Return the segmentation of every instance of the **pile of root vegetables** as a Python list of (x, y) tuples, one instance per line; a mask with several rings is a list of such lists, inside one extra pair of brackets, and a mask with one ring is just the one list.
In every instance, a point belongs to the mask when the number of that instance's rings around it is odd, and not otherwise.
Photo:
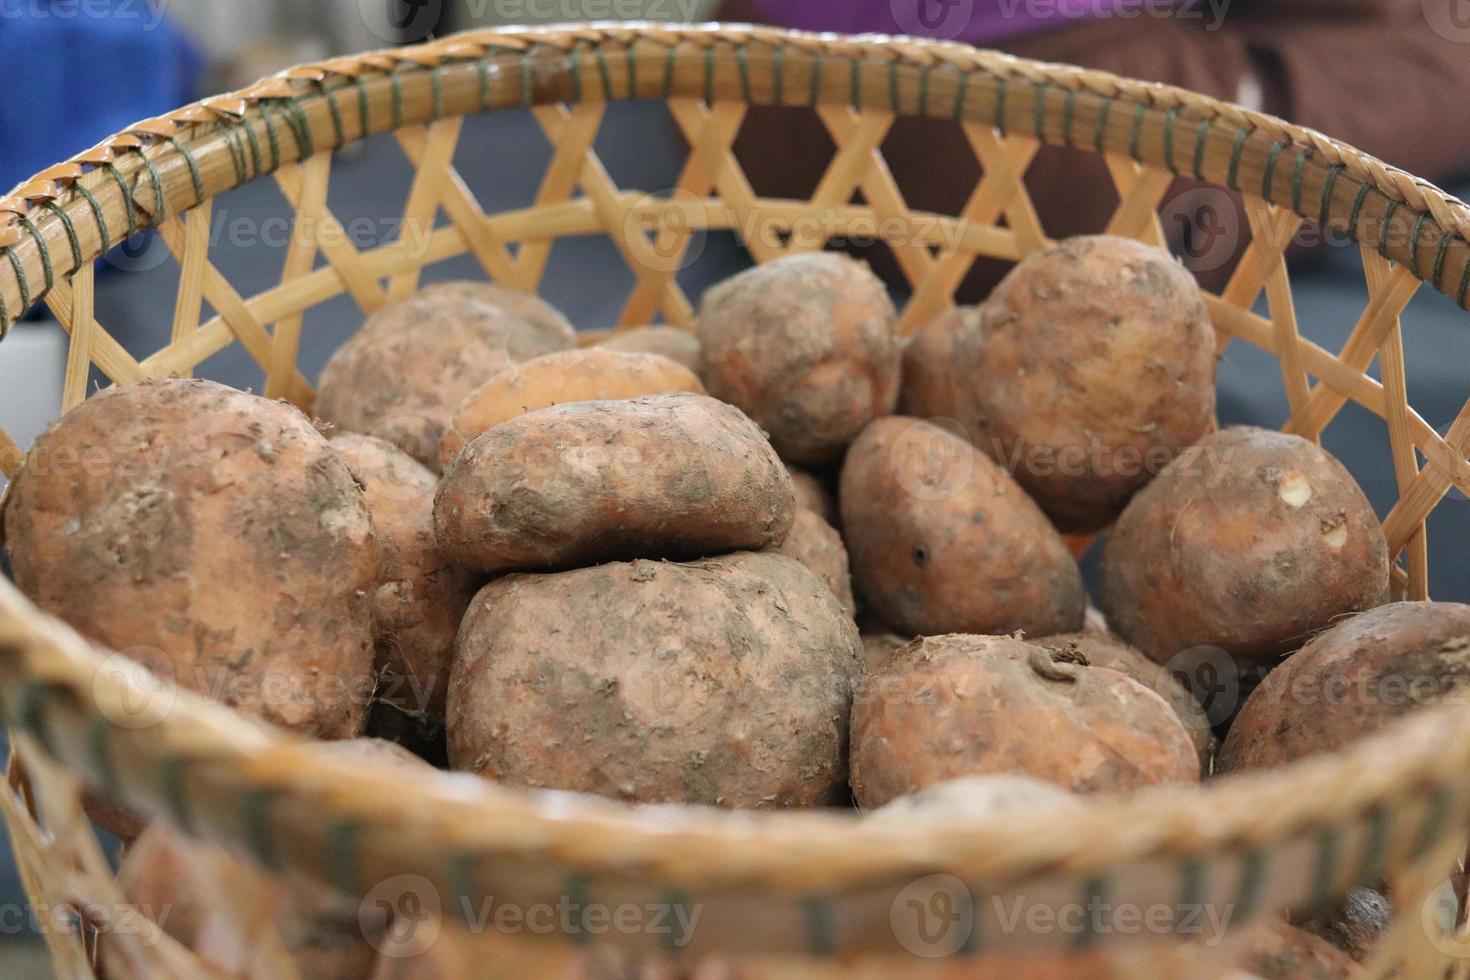
[[(439, 284), (377, 311), (325, 366), (313, 413), (205, 381), (172, 378), (103, 390), (67, 414), (36, 441), (0, 512), (16, 584), (41, 608), (184, 686), (315, 740), (351, 740), (365, 765), (438, 764), (511, 786), (593, 793), (623, 801), (741, 808), (856, 807), (877, 824), (961, 823), (1012, 808), (1063, 819), (1091, 796), (1213, 779), (1333, 750), (1416, 709), (1446, 701), (1470, 679), (1470, 606), (1389, 600), (1390, 553), (1373, 508), (1342, 464), (1307, 438), (1215, 423), (1216, 339), (1195, 280), (1167, 254), (1129, 240), (1092, 236), (1064, 241), (1023, 261), (980, 307), (953, 309), (904, 339), (884, 285), (861, 263), (832, 253), (792, 256), (743, 272), (705, 294), (696, 333), (647, 326), (581, 349), (568, 320), (538, 298), (478, 283)], [(1380, 887), (1275, 938), (1281, 977), (1352, 976), (1392, 904)], [(1239, 706), (1202, 701), (1170, 670), (1203, 652), (1260, 683)], [(188, 845), (160, 826), (131, 848), (130, 889), (157, 898)], [(1095, 610), (1069, 542), (1106, 531)], [(93, 818), (128, 838), (140, 830), (132, 813), (94, 793)], [(317, 897), (292, 911), (306, 956), (328, 902)], [(197, 948), (202, 925), (181, 923), (178, 939)]]

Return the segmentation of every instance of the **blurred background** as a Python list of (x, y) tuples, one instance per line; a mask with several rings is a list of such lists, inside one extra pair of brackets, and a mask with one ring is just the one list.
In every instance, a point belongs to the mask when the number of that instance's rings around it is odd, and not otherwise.
[[(1178, 84), (1311, 125), (1464, 195), (1470, 186), (1470, 13), (1456, 0), (332, 0), (0, 0), (0, 62), (9, 68), (0, 99), (0, 186), (8, 187), (134, 122), (296, 63), (488, 25), (617, 19), (757, 21), (811, 29), (923, 34)], [(1443, 432), (1470, 393), (1470, 318), (1445, 298), (1423, 289), (1406, 316), (1410, 401)], [(166, 249), (144, 237), (117, 251), (100, 266), (97, 318), (135, 355), (166, 343), (178, 276)], [(467, 122), (456, 157), (457, 168), (488, 212), (526, 205), (533, 198), (552, 149), (529, 115), (511, 112)], [(1358, 248), (1308, 225), (1290, 256), (1301, 332), (1332, 350), (1342, 346), (1366, 300)], [(0, 345), (0, 423), (25, 447), (56, 414), (66, 354), (65, 334), (41, 309)], [(381, 136), (344, 154), (333, 171), (329, 205), (363, 249), (394, 238), (412, 174), (395, 141)], [(219, 198), (212, 260), (245, 296), (279, 282), (286, 243), (268, 233), (292, 214), (272, 181), (260, 180)], [(980, 176), (977, 162), (953, 126), (914, 120), (897, 125), (883, 149), (911, 206), (955, 214)], [(820, 126), (794, 110), (752, 112), (736, 149), (759, 193), (805, 197), (833, 151)], [(677, 180), (685, 149), (662, 104), (612, 106), (594, 148), (618, 185), (665, 193)], [(558, 242), (542, 293), (582, 328), (609, 327), (617, 317), (633, 276), (608, 241)], [(1243, 243), (1242, 220), (1229, 194), (1180, 182), (1165, 200), (1164, 216), (1178, 255), (1209, 285), (1219, 286)], [(1049, 235), (1100, 230), (1117, 197), (1096, 163), (1049, 149), (1027, 178)], [(1222, 421), (1277, 425), (1288, 415), (1279, 368), (1269, 356), (1237, 343), (1225, 351), (1220, 368)], [(40, 937), (42, 916), (27, 908), (7, 848), (0, 852), (0, 977), (49, 977)], [(1350, 405), (1325, 439), (1382, 510), (1396, 497), (1382, 422)], [(1470, 601), (1470, 503), (1453, 494), (1431, 519), (1433, 589), (1437, 598)], [(301, 364), (311, 378), (362, 317), (345, 297), (307, 314)], [(729, 235), (701, 237), (680, 280), (691, 297), (750, 261)], [(237, 348), (212, 358), (199, 373), (244, 388), (259, 388), (260, 372)], [(427, 280), (483, 276), (471, 259), (463, 258), (433, 269)], [(965, 299), (979, 299), (1000, 272), (981, 263), (965, 286)], [(892, 268), (882, 251), (868, 252), (879, 271)]]

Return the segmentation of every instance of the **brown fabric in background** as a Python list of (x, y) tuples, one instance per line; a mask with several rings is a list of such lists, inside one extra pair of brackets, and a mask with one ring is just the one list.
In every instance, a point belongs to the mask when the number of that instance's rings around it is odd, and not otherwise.
[[(1179, 86), (1224, 100), (1237, 100), (1243, 80), (1254, 74), (1260, 83), (1266, 110), (1328, 134), (1417, 175), (1436, 180), (1470, 169), (1470, 22), (1461, 31), (1447, 30), (1455, 0), (1428, 0), (1429, 15), (1420, 0), (1284, 0), (1271, 4), (1237, 1), (1219, 31), (1203, 30), (1204, 19), (1106, 18), (1010, 40), (1002, 49), (1029, 58), (1067, 63)], [(736, 142), (736, 152), (759, 194), (781, 197), (808, 197), (831, 158), (833, 143), (810, 110), (753, 107)], [(911, 207), (953, 214), (963, 206), (979, 176), (979, 165), (957, 127), (940, 120), (897, 119), (882, 150)], [(1027, 183), (1047, 233), (1055, 237), (1102, 231), (1118, 200), (1099, 156), (1046, 146), (1028, 171)], [(981, 261), (959, 293), (964, 302), (982, 298), (1004, 270), (1003, 264)], [(1195, 270), (1208, 285), (1218, 286), (1230, 266), (1217, 255)], [(882, 247), (863, 251), (886, 278), (899, 283), (903, 279)], [(750, 21), (754, 12), (741, 0), (727, 0), (720, 10), (721, 20)], [(1195, 183), (1181, 179), (1167, 197), (1193, 208), (1195, 198), (1184, 195)], [(1184, 234), (1192, 218), (1180, 214), (1170, 235)], [(1437, 32), (1429, 16), (1439, 9), (1438, 25), (1450, 38)], [(1216, 214), (1208, 220), (1241, 221)]]

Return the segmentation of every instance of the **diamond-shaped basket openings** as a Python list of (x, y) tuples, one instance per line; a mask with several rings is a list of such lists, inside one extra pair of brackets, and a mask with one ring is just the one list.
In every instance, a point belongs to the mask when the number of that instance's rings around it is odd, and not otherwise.
[[(757, 262), (825, 247), (831, 239), (882, 234), (911, 289), (900, 323), (908, 333), (952, 305), (954, 292), (981, 257), (1013, 262), (1050, 243), (1023, 180), (1042, 143), (1035, 135), (1001, 128), (1007, 119), (958, 123), (982, 175), (957, 215), (911, 209), (881, 150), (897, 116), (889, 109), (827, 104), (814, 109), (834, 151), (807, 200), (758, 197), (733, 148), (748, 110), (745, 103), (674, 95), (666, 106), (689, 151), (671, 188), (655, 193), (617, 185), (594, 145), (608, 109), (599, 101), (534, 105), (528, 109), (551, 151), (532, 200), (518, 209), (487, 214), (460, 169), (495, 165), (477, 154), (455, 161), (465, 119), (456, 115), (402, 126), (391, 134), (411, 170), (402, 215), (391, 239), (360, 246), (328, 204), (334, 153), (325, 147), (277, 169), (272, 178), (295, 217), (278, 285), (244, 296), (209, 258), (215, 207), (211, 198), (164, 219), (158, 231), (177, 267), (179, 283), (168, 343), (142, 358), (129, 353), (95, 316), (96, 276), (90, 262), (54, 285), (44, 299), (71, 337), (62, 409), (82, 401), (94, 366), (105, 382), (187, 374), (236, 341), (263, 372), (265, 393), (309, 408), (314, 393), (298, 365), (304, 314), (313, 307), (345, 295), (366, 315), (415, 291), (425, 268), (468, 254), (492, 281), (534, 292), (541, 283), (557, 238), (605, 234), (634, 276), (618, 324), (633, 325), (659, 320), (692, 328), (697, 304), (678, 282), (696, 234), (722, 230), (735, 232)], [(1406, 558), (1394, 577), (1396, 593), (1422, 597), (1428, 589), (1424, 519), (1453, 486), (1470, 490), (1470, 410), (1440, 435), (1408, 406), (1399, 316), (1420, 285), (1415, 271), (1362, 246), (1368, 301), (1345, 345), (1334, 353), (1300, 335), (1283, 253), (1303, 221), (1293, 212), (1247, 192), (1242, 197), (1248, 243), (1224, 289), (1207, 299), (1222, 349), (1236, 337), (1278, 357), (1290, 412), (1282, 428), (1317, 440), (1349, 400), (1382, 417), (1388, 425), (1400, 498), (1385, 518), (1391, 547)], [(1166, 168), (1143, 164), (1121, 152), (1106, 152), (1103, 157), (1120, 201), (1103, 231), (1167, 245), (1160, 209), (1177, 177)], [(0, 470), (15, 472), (21, 449), (0, 431)], [(1286, 178), (1267, 167), (1261, 191), (1272, 194)], [(1397, 228), (1391, 203), (1381, 222), (1384, 239)], [(1354, 205), (1355, 218), (1370, 194), (1365, 182)], [(1263, 295), (1266, 316), (1252, 312)], [(134, 196), (147, 198), (141, 176)], [(1382, 381), (1369, 374), (1376, 358)]]

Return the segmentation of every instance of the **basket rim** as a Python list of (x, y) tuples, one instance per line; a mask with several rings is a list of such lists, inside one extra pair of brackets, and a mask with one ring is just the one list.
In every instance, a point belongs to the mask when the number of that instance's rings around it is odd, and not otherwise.
[[(115, 724), (141, 690), (135, 675), (104, 670), (110, 656), (0, 582), (0, 705), (20, 744), (56, 758), (132, 803), (252, 854), (253, 830), (206, 806), (180, 809), (178, 779), (192, 780), (256, 807), (300, 808), (304, 820), (362, 831), (391, 830), (413, 840), (381, 858), (391, 868), (426, 864), (433, 848), (486, 857), (531, 853), (562, 866), (656, 879), (679, 887), (766, 888), (795, 895), (908, 880), (939, 867), (978, 881), (1018, 881), (1049, 874), (1089, 877), (1128, 863), (1256, 852), (1281, 840), (1367, 820), (1386, 808), (1430, 800), (1448, 827), (1470, 815), (1470, 790), (1460, 777), (1470, 763), (1470, 717), (1455, 707), (1426, 712), (1341, 753), (1209, 786), (1160, 789), (1125, 800), (1101, 800), (1067, 822), (1068, 834), (1038, 835), (1031, 819), (1001, 818), (977, 827), (916, 834), (864, 826), (849, 815), (650, 810), (563, 794), (509, 791), (464, 774), (376, 775), (335, 759), (316, 759), (302, 741), (183, 690), (166, 718), (143, 730)], [(1186, 120), (1231, 152), (1196, 155), (1195, 174), (1234, 187), (1238, 174), (1266, 172), (1262, 189), (1293, 183), (1290, 210), (1339, 222), (1356, 238), (1357, 209), (1370, 189), (1411, 210), (1399, 219), (1415, 229), (1406, 249), (1388, 254), (1430, 279), (1422, 254), (1436, 243), (1432, 282), (1470, 284), (1470, 208), (1432, 185), (1311, 130), (1183, 90), (949, 43), (870, 35), (848, 37), (745, 26), (618, 23), (468, 32), (426, 44), (309, 64), (139, 124), (21, 185), (0, 206), (0, 337), (19, 309), (104, 251), (133, 220), (141, 227), (304, 157), (320, 135), (337, 130), (333, 150), (377, 132), (459, 113), (443, 80), (452, 71), (536, 78), (534, 87), (482, 96), (477, 110), (620, 97), (603, 60), (645, 46), (668, 52), (667, 98), (711, 95), (752, 103), (771, 70), (749, 51), (849, 61), (851, 85), (774, 101), (913, 109), (903, 85), (888, 103), (887, 79), (946, 73), (966, 121), (990, 120), (1019, 132), (1050, 98), (1123, 102), (1134, 106), (1132, 158), (1172, 169)], [(263, 125), (294, 107), (305, 126), (282, 140), (269, 169), (232, 167), (230, 127)], [(396, 93), (394, 118), (368, 118), (342, 130), (336, 99), (362, 87)], [(282, 834), (270, 847), (328, 882), (333, 872), (316, 836)], [(114, 177), (138, 187), (136, 207), (124, 213), (120, 201), (92, 193)], [(1140, 143), (1135, 134), (1145, 125), (1171, 135), (1168, 144)], [(1129, 143), (1126, 118), (1121, 135), (1100, 125), (1097, 145)], [(1058, 144), (1071, 135), (1042, 125), (1031, 133)], [(1321, 210), (1311, 215), (1302, 191), (1320, 192)], [(1294, 149), (1295, 168), (1273, 161)]]
[[(212, 96), (155, 118), (145, 119), (15, 186), (0, 204), (0, 337), (61, 279), (130, 236), (120, 233), (157, 226), (164, 217), (311, 155), (319, 122), (303, 107), (331, 101), (333, 150), (390, 129), (440, 118), (439, 73), (447, 66), (519, 59), (529, 87), (531, 59), (543, 75), (513, 104), (520, 106), (648, 98), (631, 83), (623, 90), (608, 71), (607, 54), (649, 45), (669, 54), (662, 95), (790, 105), (848, 105), (940, 118), (923, 94), (903, 100), (899, 92), (914, 79), (925, 94), (936, 70), (948, 69), (960, 83), (957, 108), (981, 95), (1002, 132), (1025, 131), (1051, 145), (1074, 145), (1074, 133), (1047, 129), (1040, 112), (1049, 92), (1071, 102), (1083, 96), (1136, 107), (1128, 139), (1108, 139), (1136, 160), (1238, 190), (1242, 171), (1265, 172), (1261, 190), (1289, 181), (1289, 201), (1273, 202), (1305, 218), (1338, 223), (1349, 236), (1412, 268), (1416, 276), (1470, 310), (1470, 206), (1435, 185), (1315, 130), (1181, 88), (951, 42), (876, 34), (847, 35), (723, 23), (596, 22), (467, 31), (422, 44), (327, 59), (288, 68), (232, 93)], [(752, 85), (753, 51), (849, 62), (852, 85), (844, 94), (827, 85), (820, 91), (757, 93)], [(224, 167), (235, 146), (216, 137), (233, 126), (258, 123), (272, 108), (287, 115), (294, 140), (273, 141), (270, 167)], [(394, 88), (394, 122), (367, 120), (349, 137), (337, 96), (347, 87), (388, 80)], [(1406, 244), (1360, 238), (1364, 187), (1378, 191), (1388, 204), (1384, 225), (1397, 221), (1411, 228)], [(1205, 134), (1216, 130), (1232, 142), (1228, 163), (1219, 168), (1203, 157)], [(103, 173), (138, 190), (126, 203), (86, 193), (103, 185)], [(434, 81), (434, 98), (410, 104), (404, 92), (427, 74)], [(673, 66), (690, 57), (700, 64), (703, 78), (676, 78)], [(1167, 139), (1158, 147), (1138, 139), (1144, 128), (1158, 124)], [(1198, 126), (1191, 169), (1179, 166), (1188, 160), (1186, 122)], [(1318, 191), (1319, 208), (1309, 208), (1304, 188)], [(511, 105), (482, 98), (479, 112)], [(875, 69), (887, 77), (864, 84), (861, 74)], [(717, 78), (722, 65), (740, 76)], [(1293, 164), (1276, 166), (1288, 150)]]

